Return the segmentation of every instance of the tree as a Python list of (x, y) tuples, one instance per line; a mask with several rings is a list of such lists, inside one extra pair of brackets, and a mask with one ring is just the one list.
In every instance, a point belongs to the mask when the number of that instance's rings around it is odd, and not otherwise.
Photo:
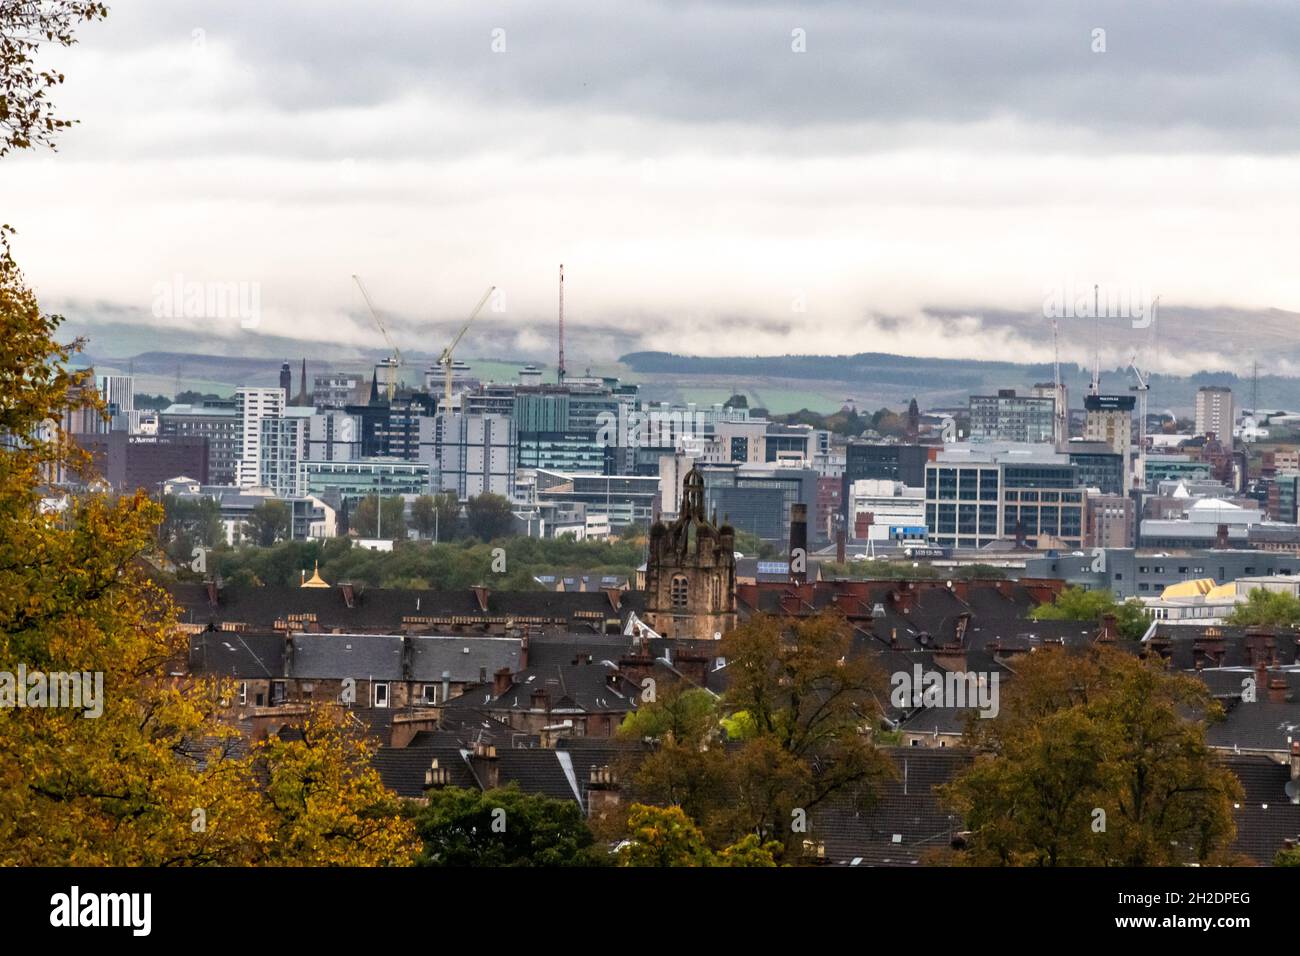
[(734, 762), (742, 787), (734, 808), (739, 826), (766, 839), (778, 839), (789, 847), (799, 840), (790, 825), (794, 809), (807, 813), (834, 794), (845, 795), (861, 807), (870, 801), (879, 782), (893, 773), (892, 764), (873, 746), (868, 735), (878, 720), (886, 678), (871, 659), (851, 654), (850, 630), (841, 613), (828, 612), (794, 622), (765, 615), (755, 616), (723, 638), (718, 655), (727, 658), (731, 685), (724, 699), (724, 710), (732, 715), (742, 711), (752, 724), (754, 737), (745, 743)]
[(405, 505), (404, 500), (399, 496), (392, 496), (383, 499), (382, 510), (382, 523), (379, 519), (379, 497), (370, 494), (357, 503), (349, 518), (349, 526), (359, 537), (368, 538), (382, 537), (389, 540), (402, 539), (406, 538)]
[(681, 867), (710, 866), (714, 858), (699, 829), (679, 806), (659, 807), (635, 804), (630, 808), (628, 820), (630, 839), (619, 852), (619, 865), (631, 867)]
[[(655, 750), (626, 770), (631, 792), (639, 802), (678, 806), (696, 823), (711, 847), (721, 847), (752, 833), (764, 844), (775, 840), (790, 851), (803, 837), (792, 825), (799, 811), (805, 816), (833, 795), (844, 796), (859, 807), (869, 803), (879, 782), (894, 771), (889, 761), (875, 749), (868, 735), (877, 720), (885, 680), (873, 663), (850, 654), (848, 623), (834, 611), (794, 623), (760, 614), (727, 635), (718, 650), (727, 659), (731, 685), (720, 706), (703, 691), (670, 689), (639, 709), (620, 733), (655, 740)], [(722, 725), (740, 733), (740, 740), (723, 741)]]
[(444, 491), (434, 496), (434, 507), (436, 515), (435, 534), (436, 540), (444, 542), (453, 541), (460, 537), (462, 532), (462, 506), (456, 493), (452, 491)]
[(433, 496), (427, 495), (420, 495), (411, 504), (411, 525), (422, 538), (431, 538), (438, 525), (436, 506)]
[(513, 514), (509, 500), (502, 496), (490, 493), (485, 493), (469, 499), (466, 506), (466, 519), (470, 534), (482, 541), (487, 542), (509, 535), (513, 529)]
[[(142, 492), (112, 499), (94, 494), (73, 499), (67, 512), (55, 517), (41, 509), (41, 486), (63, 468), (84, 473), (90, 458), (72, 442), (60, 424), (74, 412), (105, 409), (89, 383), (90, 371), (68, 368), (81, 343), (57, 343), (61, 317), (44, 314), (11, 255), (8, 228), (0, 228), (0, 460), (0, 672), (45, 676), (29, 689), (58, 680), (64, 706), (0, 707), (0, 866), (296, 863), (321, 860), (320, 846), (334, 844), (331, 861), (373, 863), (376, 848), (396, 863), (408, 858), (402, 847), (408, 824), (373, 796), (378, 780), (363, 745), (346, 746), (338, 735), (317, 735), (309, 723), (302, 740), (281, 740), (248, 756), (234, 745), (238, 731), (221, 721), (221, 701), (234, 692), (233, 684), (175, 681), (169, 663), (185, 657), (188, 649), (167, 593), (153, 583), (141, 559), (155, 549), (163, 508)], [(41, 88), (57, 81), (32, 71), (27, 33), (67, 46), (74, 18), (104, 14), (101, 4), (0, 2), (0, 126), (7, 130), (1, 151), (47, 142), (66, 123), (50, 116)], [(286, 817), (290, 804), (271, 803), (272, 790), (296, 778), (299, 791), (318, 780), (331, 782), (329, 802), (311, 793)], [(334, 839), (340, 832), (354, 816), (370, 823), (362, 842)]]
[(81, 0), (0, 0), (0, 157), (12, 150), (42, 146), (53, 148), (55, 134), (76, 122), (57, 118), (46, 92), (64, 81), (63, 75), (49, 68), (38, 68), (37, 60), (46, 60), (41, 48), (51, 43), (67, 48), (77, 42), (73, 32), (80, 22), (106, 18), (108, 11), (106, 4)]
[(255, 544), (266, 547), (290, 536), (292, 519), (290, 508), (285, 502), (278, 499), (268, 499), (255, 507), (250, 513), (244, 527), (244, 534), (252, 539)]
[(1145, 613), (1141, 602), (1134, 599), (1119, 604), (1109, 590), (1092, 590), (1076, 587), (1067, 587), (1060, 592), (1053, 603), (1040, 605), (1031, 612), (1031, 618), (1038, 621), (1047, 620), (1080, 621), (1101, 623), (1107, 615), (1114, 616), (1120, 636), (1128, 640), (1139, 640), (1152, 623)]
[(782, 848), (777, 841), (762, 841), (757, 835), (749, 834), (716, 853), (711, 850), (698, 827), (680, 806), (661, 807), (633, 803), (628, 814), (629, 840), (618, 850), (618, 863), (625, 867), (774, 867)]
[(425, 866), (527, 866), (552, 867), (602, 865), (610, 863), (607, 852), (596, 846), (579, 806), (572, 801), (525, 793), (513, 785), (484, 792), (455, 788), (430, 791), (428, 804), (414, 813), (415, 827), (423, 846), (416, 863)]
[(212, 498), (195, 498), (166, 495), (163, 499), (164, 518), (159, 528), (159, 540), (170, 558), (179, 566), (188, 565), (192, 558), (193, 548), (197, 546), (213, 547), (225, 540), (219, 505)]
[(964, 817), (969, 836), (966, 859), (977, 865), (1096, 865), (1149, 866), (1222, 861), (1234, 833), (1231, 804), (1242, 795), (1237, 779), (1218, 762), (1205, 743), (1203, 722), (1222, 713), (1203, 683), (1191, 677), (1166, 673), (1157, 664), (1096, 644), (1080, 654), (1062, 649), (1044, 649), (1017, 664), (1017, 678), (1006, 692), (997, 719), (972, 721), (967, 742), (986, 755), (940, 792)]
[(1282, 627), (1300, 624), (1300, 600), (1285, 592), (1273, 592), (1260, 588), (1254, 588), (1249, 591), (1246, 603), (1238, 606), (1227, 619), (1227, 623), (1234, 626), (1249, 626)]
[(254, 746), (251, 758), (267, 777), (262, 801), (268, 820), (258, 858), (253, 862), (303, 866), (380, 866), (409, 865), (417, 848), (414, 825), (402, 815), (401, 801), (386, 789), (370, 762), (374, 750), (357, 728), (345, 725), (343, 715), (336, 709), (317, 706), (288, 740), (274, 735)]

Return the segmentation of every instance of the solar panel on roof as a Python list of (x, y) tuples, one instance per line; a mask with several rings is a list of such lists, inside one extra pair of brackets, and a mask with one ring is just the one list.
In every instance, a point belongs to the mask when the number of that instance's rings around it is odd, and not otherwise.
[(770, 561), (759, 561), (756, 566), (759, 574), (784, 574), (788, 572), (788, 567), (784, 562)]

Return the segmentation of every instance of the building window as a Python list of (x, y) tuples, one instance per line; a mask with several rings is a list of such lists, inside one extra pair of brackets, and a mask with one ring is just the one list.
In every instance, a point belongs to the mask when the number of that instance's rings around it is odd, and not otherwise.
[(430, 705), (437, 705), (437, 700), (438, 684), (430, 684), (425, 684), (423, 688), (423, 703)]
[(387, 683), (375, 683), (373, 686), (373, 706), (377, 708), (385, 708), (389, 706), (389, 687)]
[(247, 703), (247, 697), (248, 687), (247, 682), (240, 682), (239, 687), (239, 695), (238, 700), (240, 706), (245, 706)]
[(672, 578), (671, 585), (670, 598), (672, 607), (676, 609), (686, 608), (688, 601), (688, 593), (689, 587), (687, 578), (682, 575), (676, 575)]
[(283, 680), (272, 681), (271, 690), (271, 706), (282, 704), (286, 701), (286, 684)]

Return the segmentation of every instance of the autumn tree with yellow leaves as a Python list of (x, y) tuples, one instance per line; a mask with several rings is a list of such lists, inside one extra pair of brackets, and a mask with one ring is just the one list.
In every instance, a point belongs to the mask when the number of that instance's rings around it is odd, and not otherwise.
[[(58, 343), (60, 317), (43, 314), (11, 253), (12, 228), (0, 230), (0, 492), (0, 865), (407, 864), (416, 850), (413, 829), (370, 765), (370, 744), (338, 714), (319, 709), (294, 733), (248, 746), (219, 717), (221, 697), (231, 689), (176, 679), (175, 663), (186, 658), (186, 644), (167, 594), (152, 582), (143, 559), (153, 548), (163, 509), (145, 495), (72, 497), (65, 510), (47, 509), (45, 490), (61, 473), (86, 472), (89, 460), (69, 439), (63, 424), (85, 408), (102, 412), (85, 371), (69, 368), (80, 342)], [(0, 99), (6, 112), (7, 149), (47, 143), (58, 126), (43, 123), (49, 108), (30, 68), (14, 58), (0, 65)], [(0, 37), (32, 36), (67, 45), (76, 19), (102, 16), (100, 4), (0, 5)], [(86, 690), (98, 689), (94, 707), (45, 706), (27, 690), (54, 674), (85, 675)], [(8, 56), (33, 55), (37, 47), (10, 46)]]

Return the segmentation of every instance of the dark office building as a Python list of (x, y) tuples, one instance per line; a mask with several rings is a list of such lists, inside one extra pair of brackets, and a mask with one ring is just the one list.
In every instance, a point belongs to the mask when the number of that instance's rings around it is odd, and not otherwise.
[(1097, 488), (1105, 495), (1123, 495), (1124, 458), (1104, 442), (1071, 441), (1063, 449), (1068, 455), (1070, 464), (1077, 466), (1080, 487)]
[(128, 493), (140, 488), (152, 494), (157, 493), (162, 482), (183, 475), (204, 484), (209, 484), (209, 456), (207, 439), (199, 436), (178, 437), (131, 435), (121, 430), (99, 435), (80, 436), (76, 440), (94, 456), (95, 469), (115, 490)]
[(925, 467), (931, 452), (938, 450), (929, 446), (898, 444), (879, 444), (862, 441), (850, 441), (846, 448), (846, 462), (841, 488), (841, 506), (846, 509), (852, 500), (850, 489), (854, 481), (868, 479), (901, 481), (910, 487), (925, 487)]
[(238, 463), (242, 453), (242, 421), (232, 400), (207, 400), (199, 404), (174, 404), (159, 414), (159, 436), (166, 438), (206, 438), (208, 443), (209, 469), (209, 483), (220, 485), (235, 485)]

